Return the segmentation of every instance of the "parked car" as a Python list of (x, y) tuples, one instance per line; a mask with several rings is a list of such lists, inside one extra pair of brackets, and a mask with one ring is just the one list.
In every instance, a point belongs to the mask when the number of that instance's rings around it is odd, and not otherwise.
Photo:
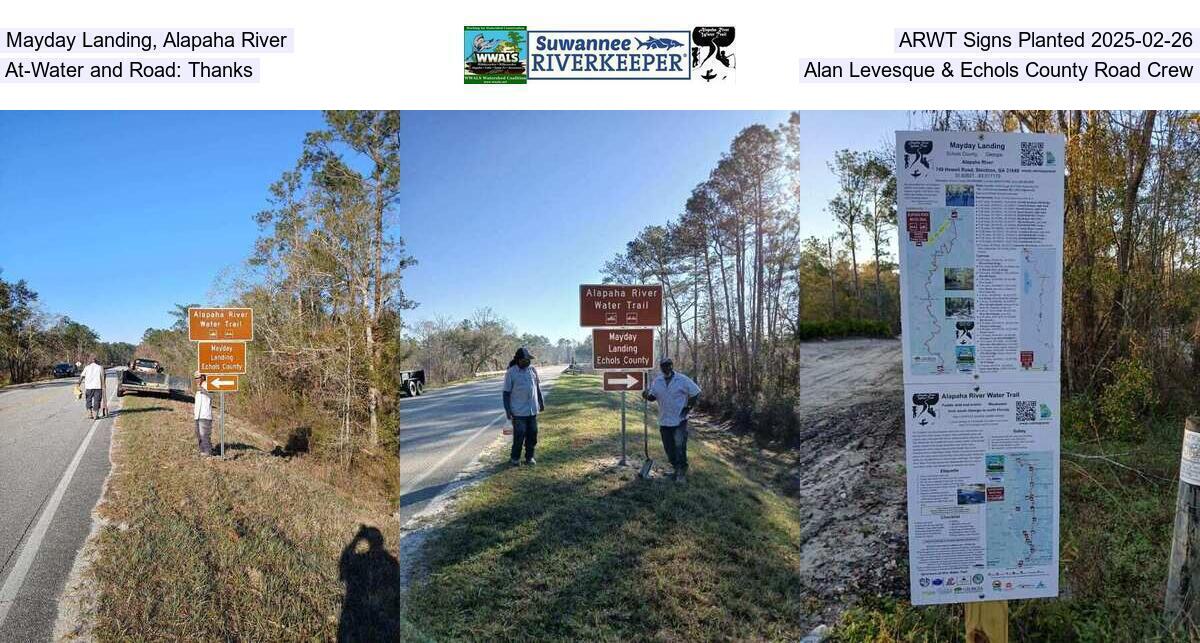
[(67, 363), (60, 363), (53, 366), (52, 373), (54, 378), (76, 377), (79, 373), (73, 364)]

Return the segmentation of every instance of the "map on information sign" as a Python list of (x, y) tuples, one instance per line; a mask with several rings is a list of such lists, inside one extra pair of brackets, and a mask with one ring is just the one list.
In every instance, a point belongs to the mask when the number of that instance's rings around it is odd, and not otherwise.
[(1054, 454), (1048, 451), (996, 454), (988, 456), (988, 476), (986, 513), (987, 529), (987, 567), (1010, 570), (1049, 565), (1053, 562), (1056, 529), (1054, 523), (1057, 512), (1055, 505)]
[(1056, 368), (1057, 350), (1056, 332), (1058, 323), (1055, 307), (1060, 297), (1058, 290), (1058, 259), (1054, 248), (1024, 248), (1021, 253), (1020, 266), (1021, 271), (1020, 324), (1020, 347), (1023, 367), (1029, 370), (1049, 371)]
[(912, 358), (912, 369), (915, 374), (929, 375), (950, 372), (973, 373), (975, 369), (974, 216), (973, 207), (947, 207), (905, 213), (909, 234), (902, 237), (903, 250), (912, 309), (908, 318), (913, 327), (904, 329)]

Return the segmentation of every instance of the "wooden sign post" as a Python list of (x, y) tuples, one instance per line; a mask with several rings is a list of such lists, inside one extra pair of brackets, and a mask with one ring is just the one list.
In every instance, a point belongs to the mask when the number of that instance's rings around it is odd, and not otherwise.
[(965, 603), (966, 639), (967, 643), (1008, 643), (1008, 601), (984, 601)]
[(1176, 512), (1165, 600), (1165, 620), (1172, 629), (1184, 623), (1200, 622), (1200, 603), (1197, 599), (1197, 591), (1200, 587), (1200, 558), (1194, 553), (1200, 550), (1200, 454), (1200, 418), (1192, 416), (1186, 419), (1181, 459), (1180, 478), (1177, 495)]

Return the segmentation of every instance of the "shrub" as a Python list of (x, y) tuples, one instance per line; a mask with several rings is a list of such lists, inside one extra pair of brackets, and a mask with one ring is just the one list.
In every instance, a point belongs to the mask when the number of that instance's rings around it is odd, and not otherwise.
[(1062, 404), (1061, 419), (1062, 433), (1064, 437), (1080, 440), (1086, 440), (1095, 436), (1092, 431), (1096, 418), (1096, 403), (1093, 397), (1086, 395), (1078, 395), (1065, 399)]
[(801, 341), (824, 338), (861, 337), (876, 337), (889, 338), (894, 336), (888, 323), (883, 321), (875, 320), (853, 320), (802, 321), (799, 326), (798, 337)]
[(1142, 440), (1146, 435), (1144, 418), (1153, 410), (1157, 400), (1152, 371), (1135, 356), (1118, 360), (1114, 365), (1112, 370), (1113, 378), (1101, 394), (1099, 404), (1099, 413), (1102, 424), (1102, 434), (1106, 437), (1128, 440)]

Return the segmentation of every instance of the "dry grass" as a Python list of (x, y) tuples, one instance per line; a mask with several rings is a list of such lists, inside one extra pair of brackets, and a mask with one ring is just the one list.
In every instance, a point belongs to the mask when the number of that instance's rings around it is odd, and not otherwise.
[(394, 639), (398, 630), (397, 525), (388, 491), (370, 483), (356, 485), (330, 467), (305, 456), (283, 456), (272, 439), (236, 421), (226, 421), (227, 460), (202, 460), (195, 451), (190, 404), (162, 399), (127, 397), (118, 420), (114, 451), (114, 471), (99, 513), (106, 522), (98, 538), (99, 556), (91, 571), (99, 588), (96, 629), (99, 640), (289, 641)]

